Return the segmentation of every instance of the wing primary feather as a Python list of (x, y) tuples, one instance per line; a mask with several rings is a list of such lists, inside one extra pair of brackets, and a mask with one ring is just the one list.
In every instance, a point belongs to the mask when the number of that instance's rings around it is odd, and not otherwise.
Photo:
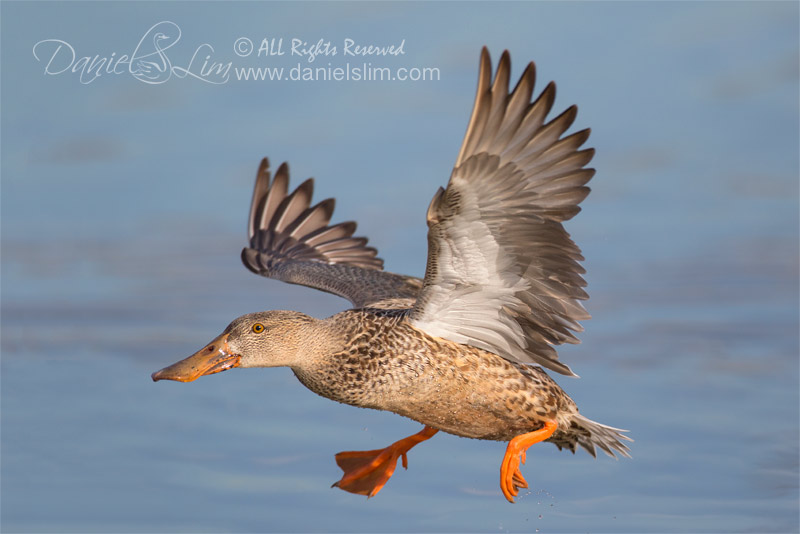
[(480, 136), (482, 142), (478, 143), (474, 150), (478, 152), (488, 151), (494, 142), (498, 131), (505, 117), (505, 110), (507, 102), (509, 98), (508, 91), (510, 72), (511, 67), (510, 62), (510, 54), (506, 49), (502, 54), (500, 59), (493, 83), (489, 91), (490, 99), (487, 108), (487, 115), (484, 126), (484, 129)]
[(352, 221), (340, 223), (335, 225), (321, 228), (310, 233), (302, 238), (306, 245), (313, 247), (319, 244), (346, 237), (352, 236), (357, 227), (356, 223)]
[(252, 238), (258, 228), (259, 210), (262, 209), (270, 184), (270, 164), (268, 158), (264, 157), (259, 166), (256, 177), (248, 222), (248, 239)]
[(270, 221), (269, 226), (277, 232), (284, 232), (288, 226), (310, 206), (310, 202), (313, 194), (313, 178), (309, 178), (299, 186), (294, 191), (281, 201)]
[(530, 104), (530, 100), (532, 95), (536, 76), (535, 64), (531, 61), (527, 66), (521, 77), (509, 98), (502, 127), (498, 133), (495, 143), (498, 145), (507, 145), (511, 139), (516, 133), (523, 121), (524, 116), (524, 112)]
[(279, 167), (270, 185), (258, 218), (256, 229), (266, 229), (282, 201), (286, 198), (288, 192), (289, 176), (289, 169), (288, 164), (284, 162)]
[(329, 222), (335, 207), (335, 199), (330, 198), (320, 202), (314, 206), (307, 209), (291, 223), (286, 227), (285, 232), (293, 238), (298, 239), (312, 232), (321, 228), (325, 228)]
[(488, 48), (484, 46), (481, 52), (478, 80), (478, 84), (475, 101), (473, 108), (474, 110), (467, 127), (467, 132), (465, 136), (465, 141), (457, 158), (457, 166), (464, 158), (464, 154), (468, 152), (472, 148), (467, 146), (471, 137), (478, 139), (478, 135), (474, 134), (482, 129), (481, 121), (485, 120), (486, 113), (482, 110), (486, 108), (486, 101), (489, 97), (488, 90), (490, 86), (492, 70), (490, 57)]

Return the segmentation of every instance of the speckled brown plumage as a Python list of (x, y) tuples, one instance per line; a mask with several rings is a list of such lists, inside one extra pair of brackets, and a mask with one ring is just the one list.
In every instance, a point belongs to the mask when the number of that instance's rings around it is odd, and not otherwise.
[[(518, 435), (541, 428), (543, 420), (555, 420), (560, 428), (548, 441), (574, 451), (578, 442), (595, 454), (589, 432), (582, 424), (589, 421), (580, 416), (573, 400), (540, 368), (515, 363), (483, 350), (432, 337), (408, 324), (406, 310), (392, 311), (369, 308), (341, 312), (324, 321), (325, 327), (340, 331), (345, 349), (311, 359), (311, 364), (293, 370), (304, 385), (321, 396), (353, 406), (390, 411), (452, 434), (470, 438), (507, 441)], [(612, 442), (602, 444), (622, 452), (627, 449)]]

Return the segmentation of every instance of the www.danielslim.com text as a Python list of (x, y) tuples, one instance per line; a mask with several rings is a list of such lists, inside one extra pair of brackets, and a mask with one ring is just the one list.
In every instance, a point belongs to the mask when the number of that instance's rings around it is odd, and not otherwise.
[(307, 67), (299, 63), (291, 68), (279, 67), (233, 67), (235, 78), (239, 81), (440, 81), (440, 70), (435, 67), (399, 67), (395, 68), (383, 67), (373, 67), (371, 63), (363, 63), (359, 65), (352, 65), (348, 62), (343, 66), (332, 66), (330, 63), (326, 66)]

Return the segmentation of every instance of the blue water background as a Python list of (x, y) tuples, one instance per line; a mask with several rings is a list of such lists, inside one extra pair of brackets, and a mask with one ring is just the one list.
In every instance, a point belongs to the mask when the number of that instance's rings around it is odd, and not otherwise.
[[(115, 2), (111, 3), (2, 2), (1, 80), (2, 226), (1, 531), (6, 532), (464, 532), (798, 532), (798, 2), (314, 3)], [(556, 79), (558, 111), (576, 102), (581, 110), (573, 130), (592, 126), (594, 190), (568, 228), (585, 253), (590, 299), (583, 343), (560, 352), (582, 379), (556, 378), (590, 418), (631, 430), (633, 459), (617, 461), (561, 452), (547, 443), (530, 449), (523, 472), (532, 486), (511, 506), (500, 495), (497, 476), (505, 444), (439, 435), (417, 448), (381, 493), (370, 501), (329, 487), (341, 475), (332, 457), (337, 451), (378, 448), (418, 430), (420, 425), (397, 416), (334, 404), (305, 390), (287, 369), (235, 370), (187, 384), (152, 382), (148, 374), (201, 348), (239, 314), (267, 309), (296, 309), (323, 318), (348, 306), (341, 298), (256, 277), (239, 263), (253, 178), (260, 157), (291, 162), (293, 183), (316, 176), (316, 198), (337, 197), (336, 221), (355, 219), (392, 271), (422, 276), (426, 253), (424, 213), (435, 190), (446, 183), (473, 103), (479, 49), (511, 50), (515, 80), (529, 59), (538, 62), (538, 88)], [(150, 86), (129, 75), (106, 74), (84, 85), (77, 74), (48, 75), (32, 53), (35, 42), (56, 38), (71, 44), (79, 57), (130, 54), (149, 27), (170, 20), (183, 32), (169, 56), (185, 66), (198, 45), (211, 44), (214, 58), (240, 66), (307, 66), (299, 57), (237, 57), (235, 39), (291, 38), (404, 45), (404, 56), (368, 59), (375, 66), (438, 67), (441, 79), (427, 82), (230, 82), (216, 86), (190, 77)], [(317, 58), (313, 66), (342, 66), (342, 55)]]

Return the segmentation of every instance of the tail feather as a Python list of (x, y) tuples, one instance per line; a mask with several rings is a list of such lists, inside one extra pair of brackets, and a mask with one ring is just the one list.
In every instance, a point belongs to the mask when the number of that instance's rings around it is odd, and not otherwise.
[(570, 426), (564, 429), (560, 429), (550, 440), (561, 450), (565, 448), (574, 453), (579, 445), (594, 457), (596, 457), (596, 447), (615, 459), (618, 455), (630, 458), (630, 449), (624, 442), (632, 442), (633, 440), (624, 434), (627, 430), (620, 429), (601, 424), (591, 420), (577, 413), (572, 419)]

